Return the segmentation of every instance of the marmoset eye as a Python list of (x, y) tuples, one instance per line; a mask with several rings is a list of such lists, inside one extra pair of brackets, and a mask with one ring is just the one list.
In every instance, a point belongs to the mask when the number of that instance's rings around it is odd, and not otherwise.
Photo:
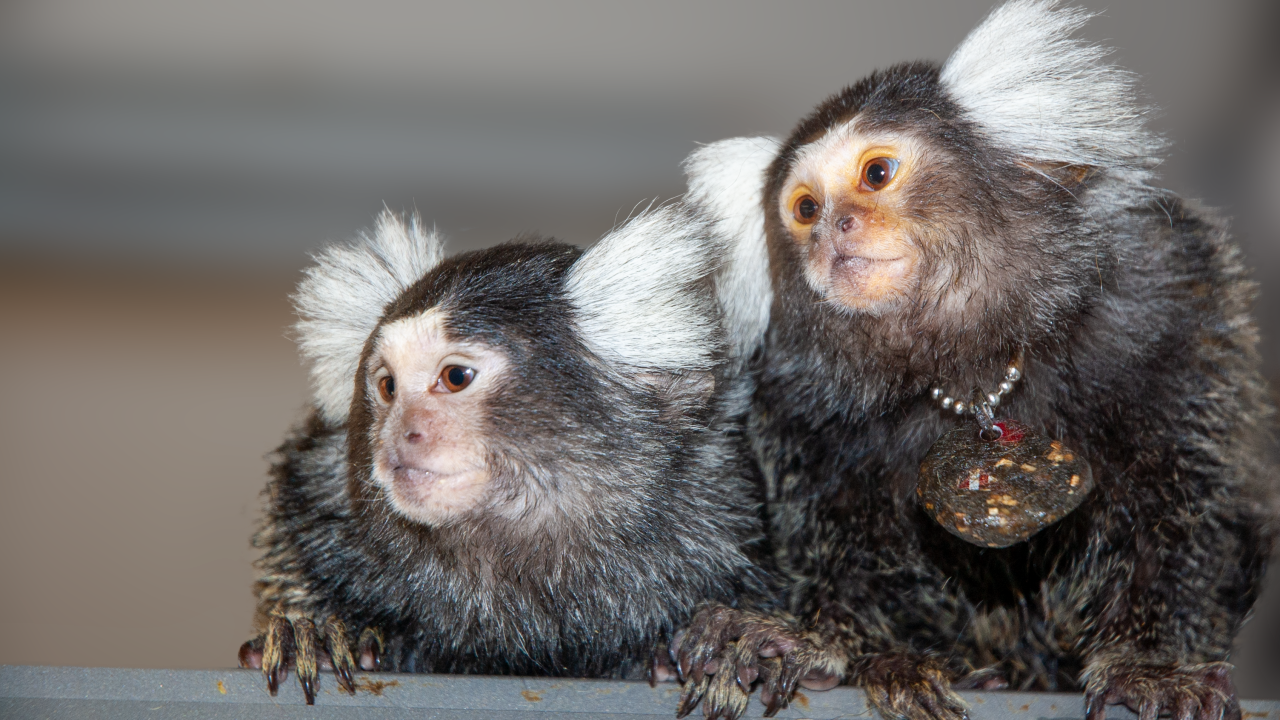
[(380, 379), (377, 384), (378, 391), (380, 396), (385, 403), (390, 403), (394, 400), (396, 388), (394, 377), (389, 375)]
[(445, 368), (441, 374), (439, 381), (444, 390), (451, 393), (460, 391), (466, 388), (471, 383), (475, 376), (475, 371), (471, 368), (456, 365), (452, 365)]
[(794, 204), (793, 213), (796, 221), (802, 224), (810, 224), (815, 223), (819, 207), (815, 199), (809, 195), (804, 195)]
[(898, 161), (890, 158), (881, 157), (870, 160), (864, 167), (863, 175), (866, 185), (873, 190), (882, 189), (893, 177), (898, 166)]

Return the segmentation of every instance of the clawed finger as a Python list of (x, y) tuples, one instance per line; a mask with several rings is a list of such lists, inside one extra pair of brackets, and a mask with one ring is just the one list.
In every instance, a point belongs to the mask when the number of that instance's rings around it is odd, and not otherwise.
[(690, 679), (685, 682), (677, 707), (677, 718), (684, 718), (694, 710), (702, 699), (708, 688), (711, 676), (704, 676), (701, 680), (697, 681)]
[(273, 696), (277, 695), (281, 680), (287, 675), (288, 664), (292, 656), (293, 646), (293, 631), (288, 621), (284, 616), (272, 614), (268, 619), (262, 656), (262, 669), (267, 681), (269, 693)]
[(302, 688), (308, 705), (314, 705), (318, 678), (317, 649), (319, 639), (315, 624), (308, 618), (297, 618), (291, 622), (293, 632), (295, 649), (295, 661), (299, 683)]
[(739, 688), (736, 678), (728, 673), (712, 676), (702, 702), (704, 715), (707, 720), (737, 720), (746, 709), (750, 695), (745, 693)]
[(765, 706), (764, 717), (772, 717), (789, 703), (790, 695), (784, 692), (781, 684), (782, 676), (781, 661), (775, 657), (762, 660), (759, 664), (761, 701)]
[(324, 631), (327, 650), (330, 658), (336, 681), (341, 689), (349, 694), (354, 695), (355, 689), (353, 676), (356, 669), (355, 661), (351, 651), (351, 646), (345, 624), (335, 616), (330, 616), (326, 622)]

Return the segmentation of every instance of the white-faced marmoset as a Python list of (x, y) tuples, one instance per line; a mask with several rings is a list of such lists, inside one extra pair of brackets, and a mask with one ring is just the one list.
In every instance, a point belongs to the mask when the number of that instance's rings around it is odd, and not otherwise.
[[(794, 129), (766, 168), (748, 141), (730, 141), (701, 150), (690, 165), (693, 196), (730, 196), (726, 178), (755, 177), (763, 189), (761, 203), (740, 220), (740, 256), (756, 263), (739, 269), (739, 305), (765, 304), (770, 314), (750, 368), (758, 381), (750, 430), (767, 485), (768, 532), (787, 581), (785, 604), (794, 618), (712, 607), (700, 613), (672, 653), (687, 681), (685, 712), (701, 699), (708, 716), (736, 716), (756, 686), (772, 712), (797, 685), (860, 684), (883, 717), (949, 720), (966, 714), (954, 687), (1085, 690), (1089, 720), (1102, 719), (1107, 704), (1124, 703), (1150, 719), (1170, 713), (1180, 720), (1240, 717), (1226, 658), (1256, 595), (1275, 532), (1275, 480), (1272, 408), (1260, 374), (1250, 310), (1256, 289), (1220, 215), (1161, 188), (1153, 179), (1163, 143), (1147, 129), (1131, 75), (1105, 62), (1106, 51), (1073, 37), (1089, 14), (1045, 0), (1015, 0), (995, 10), (943, 65), (918, 61), (878, 71), (823, 102)], [(1082, 456), (1096, 485), (1078, 508), (1023, 541), (1001, 548), (972, 544), (916, 498), (921, 465), (937, 440), (956, 427), (969, 427), (974, 445), (988, 441), (989, 412), (1056, 443), (1058, 457)]]
[(241, 648), (241, 665), (262, 668), (272, 692), (292, 665), (312, 703), (321, 666), (332, 664), (340, 686), (350, 692), (356, 668), (416, 672), (635, 677), (653, 648), (690, 617), (698, 603), (760, 597), (765, 581), (754, 560), (762, 534), (759, 488), (740, 427), (750, 394), (730, 369), (711, 280), (724, 250), (708, 224), (677, 202), (639, 215), (584, 253), (566, 244), (526, 239), (443, 259), (439, 237), (386, 212), (374, 231), (348, 246), (335, 246), (320, 254), (297, 293), (300, 345), (312, 367), (315, 395), (312, 416), (278, 449), (260, 533), (259, 635)]

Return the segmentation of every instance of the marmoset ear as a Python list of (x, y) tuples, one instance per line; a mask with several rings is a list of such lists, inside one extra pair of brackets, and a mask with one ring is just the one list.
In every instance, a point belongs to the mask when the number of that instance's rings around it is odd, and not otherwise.
[(388, 304), (440, 262), (443, 256), (442, 242), (435, 231), (424, 231), (416, 213), (405, 219), (386, 209), (378, 218), (373, 232), (362, 232), (353, 243), (330, 245), (315, 256), (315, 265), (307, 269), (293, 300), (299, 319), (295, 326), (302, 355), (309, 361), (315, 402), (327, 420), (338, 424), (346, 421), (353, 395), (354, 380), (364, 346)]
[(1104, 61), (1111, 50), (1070, 36), (1094, 15), (1080, 8), (1060, 7), (1058, 0), (1014, 0), (997, 8), (964, 40), (944, 66), (939, 79), (952, 98), (993, 143), (1027, 159), (1033, 164), (1082, 166), (1148, 172), (1164, 142), (1145, 127), (1149, 110), (1136, 100), (1134, 74)]
[(705, 222), (680, 204), (673, 204), (643, 213), (598, 241), (569, 270), (565, 292), (576, 310), (576, 327), (583, 344), (600, 360), (625, 378), (644, 383), (643, 377), (656, 373), (687, 373), (713, 370), (722, 352), (722, 339), (709, 278), (721, 260), (723, 248)]
[(708, 220), (726, 248), (722, 265), (716, 274), (715, 283), (717, 298), (722, 309), (730, 357), (744, 363), (762, 340), (768, 324), (772, 297), (764, 223), (763, 197), (767, 171), (782, 145), (775, 137), (731, 138), (710, 144), (692, 153), (684, 162), (688, 185), (687, 201)]

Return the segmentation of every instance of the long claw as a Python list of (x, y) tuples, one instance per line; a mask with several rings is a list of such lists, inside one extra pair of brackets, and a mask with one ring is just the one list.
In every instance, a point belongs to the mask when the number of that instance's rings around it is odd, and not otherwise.
[(793, 658), (789, 655), (783, 657), (779, 674), (778, 682), (780, 693), (783, 699), (784, 707), (788, 704), (797, 684), (799, 677), (798, 669)]
[(939, 692), (930, 683), (916, 689), (916, 699), (928, 712), (929, 716), (938, 720), (959, 720), (967, 718), (967, 714), (963, 708), (958, 706), (952, 699), (947, 696), (951, 693)]
[(280, 615), (272, 614), (267, 620), (267, 629), (263, 652), (262, 669), (267, 681), (269, 691), (272, 696), (277, 695), (280, 681), (287, 676), (288, 664), (293, 648), (293, 631), (287, 619)]
[(764, 716), (771, 717), (788, 706), (790, 698), (783, 685), (785, 671), (781, 659), (777, 658), (770, 658), (760, 662), (759, 666), (761, 679), (761, 700), (765, 707)]
[(768, 717), (774, 717), (779, 711), (785, 707), (785, 703), (779, 693), (771, 693), (768, 698), (763, 716)]
[(1091, 693), (1086, 696), (1085, 720), (1105, 720), (1105, 705), (1097, 693)]
[(691, 713), (697, 706), (702, 699), (707, 690), (709, 683), (709, 678), (705, 677), (702, 681), (690, 681), (686, 684), (677, 707), (677, 718), (683, 718)]
[(817, 631), (798, 630), (798, 621), (784, 614), (713, 606), (700, 609), (685, 630), (675, 635), (670, 649), (676, 674), (686, 684), (678, 708), (681, 718), (702, 702), (705, 717), (735, 720), (745, 712), (752, 690), (758, 685), (770, 716), (785, 707), (801, 679), (815, 672), (815, 684), (820, 690), (835, 684), (844, 677), (845, 655), (838, 645), (830, 645)]
[(356, 668), (356, 664), (351, 652), (351, 647), (345, 624), (335, 616), (331, 616), (326, 620), (324, 633), (327, 648), (331, 658), (336, 681), (342, 690), (354, 696), (355, 690), (353, 676)]
[(749, 665), (739, 664), (736, 667), (736, 679), (739, 687), (743, 693), (750, 694), (752, 685), (760, 674), (757, 668)]
[(749, 698), (748, 694), (740, 692), (735, 673), (726, 672), (713, 677), (710, 681), (703, 702), (704, 716), (710, 720), (717, 717), (725, 720), (735, 720), (742, 715), (746, 708)]
[(297, 618), (292, 623), (295, 646), (295, 659), (298, 678), (303, 690), (308, 705), (314, 705), (318, 678), (318, 661), (317, 652), (318, 636), (314, 622), (307, 618)]
[(702, 666), (697, 666), (696, 674), (691, 674), (694, 668), (691, 658), (688, 652), (682, 650), (679, 654), (677, 668), (678, 673), (682, 681), (690, 679), (694, 682), (701, 682), (703, 678)]

